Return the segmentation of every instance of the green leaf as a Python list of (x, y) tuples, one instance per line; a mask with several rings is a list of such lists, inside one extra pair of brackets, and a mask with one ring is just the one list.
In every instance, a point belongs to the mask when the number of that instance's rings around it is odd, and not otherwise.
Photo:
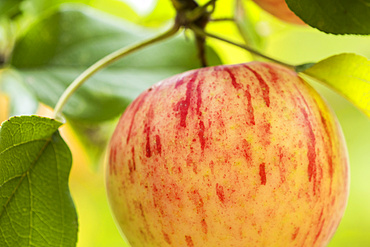
[(124, 19), (129, 21), (135, 23), (139, 22), (141, 18), (132, 8), (132, 7), (123, 1), (121, 0), (94, 0), (88, 5), (95, 8), (99, 10)]
[(133, 22), (136, 22), (140, 20), (140, 17), (138, 15), (128, 4), (121, 0), (28, 0), (27, 5), (23, 6), (23, 8), (27, 14), (30, 14), (34, 16), (37, 16), (44, 13), (50, 9), (57, 8), (61, 5), (74, 3), (75, 4), (81, 4), (88, 5), (92, 7), (108, 13)]
[(236, 0), (235, 3), (235, 14), (234, 12), (235, 23), (238, 29), (240, 34), (244, 40), (246, 44), (250, 46), (259, 50), (263, 47), (263, 40), (261, 36), (257, 33), (256, 29), (255, 22), (252, 18), (253, 14), (251, 10), (249, 8), (245, 8), (244, 5), (245, 3), (241, 0)]
[[(39, 100), (50, 106), (54, 106), (62, 93), (73, 80), (88, 67), (104, 56), (120, 48), (157, 35), (159, 31), (144, 29), (108, 16), (89, 8), (80, 8), (66, 7), (36, 23), (23, 38), (19, 40), (15, 46), (11, 63), (23, 76), (27, 85), (31, 87)], [(174, 38), (150, 46), (126, 57), (113, 65), (101, 71), (83, 85), (71, 98), (64, 109), (64, 114), (71, 119), (86, 121), (101, 121), (110, 119), (120, 114), (129, 103), (143, 91), (153, 84), (165, 78), (181, 72), (199, 67), (197, 52), (193, 43), (182, 38)], [(220, 64), (220, 60), (212, 50), (208, 49), (208, 57), (211, 65)]]
[(318, 80), (321, 83), (329, 87), (346, 98), (351, 102), (370, 118), (370, 62), (367, 58), (354, 54), (341, 54), (330, 57), (319, 62), (302, 72), (303, 74)]
[(315, 1), (309, 0), (286, 0), (289, 7), (296, 15), (309, 25), (327, 33), (340, 34), (370, 34), (370, 2), (367, 0), (319, 0)]
[(75, 246), (77, 239), (77, 217), (73, 202), (70, 196), (68, 185), (68, 179), (72, 161), (69, 149), (59, 134), (58, 129), (61, 123), (51, 119), (34, 116), (24, 116), (20, 117), (14, 117), (3, 123), (0, 130), (0, 246), (25, 246)]
[(38, 15), (52, 8), (56, 8), (58, 6), (62, 4), (69, 3), (73, 3), (90, 4), (88, 3), (95, 1), (93, 0), (28, 0), (28, 4), (24, 7), (28, 13), (31, 13), (35, 15)]
[(20, 9), (19, 10), (20, 5), (23, 0), (1, 0), (0, 3), (0, 17), (2, 17), (6, 16), (11, 17), (19, 13)]
[(4, 69), (0, 71), (0, 92), (5, 93), (10, 100), (10, 116), (29, 115), (36, 113), (38, 106), (38, 101), (30, 90), (25, 86), (21, 76), (14, 71), (10, 69)]

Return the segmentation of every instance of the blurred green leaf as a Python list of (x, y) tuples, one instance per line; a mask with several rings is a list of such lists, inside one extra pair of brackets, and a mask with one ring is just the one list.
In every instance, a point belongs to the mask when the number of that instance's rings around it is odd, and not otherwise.
[(305, 70), (302, 73), (316, 79), (333, 90), (345, 97), (369, 117), (370, 117), (370, 61), (366, 58), (362, 56), (354, 54), (341, 54), (330, 57), (319, 62)]
[(0, 3), (0, 18), (3, 17), (11, 17), (17, 14), (20, 10), (20, 3), (24, 0), (1, 0)]
[(22, 77), (14, 71), (10, 69), (0, 69), (0, 92), (5, 93), (10, 100), (10, 116), (25, 115), (30, 115), (36, 113), (38, 106), (38, 102), (34, 95), (24, 84)]
[(301, 0), (286, 0), (287, 3), (290, 9), (305, 22), (311, 26), (327, 33), (340, 34), (370, 34), (370, 2), (366, 0), (327, 0), (323, 1)]
[[(120, 48), (155, 35), (153, 31), (141, 28), (103, 14), (90, 8), (80, 8), (66, 7), (39, 21), (39, 22), (30, 28), (26, 35), (16, 43), (11, 63), (24, 77), (25, 81), (33, 90), (41, 102), (51, 106), (55, 105), (59, 97), (68, 85), (81, 73), (88, 67), (104, 56)], [(101, 121), (110, 119), (120, 114), (129, 103), (143, 91), (153, 84), (165, 78), (181, 72), (199, 67), (197, 52), (193, 43), (181, 38), (173, 38), (153, 45), (128, 56), (98, 73), (81, 87), (71, 98), (64, 109), (64, 114), (71, 119), (86, 121)], [(221, 62), (216, 54), (208, 48), (208, 58), (211, 65), (220, 64)]]
[(27, 4), (23, 8), (29, 13), (37, 16), (53, 8), (57, 8), (63, 4), (80, 4), (87, 5), (108, 13), (134, 22), (138, 21), (139, 17), (135, 11), (127, 4), (121, 0), (28, 0)]
[(59, 135), (58, 128), (62, 124), (51, 119), (34, 116), (24, 116), (22, 117), (14, 117), (3, 123), (0, 130), (0, 246), (39, 246), (75, 246), (77, 239), (77, 217), (73, 202), (70, 196), (68, 185), (68, 179), (72, 161), (71, 154), (67, 146)]
[(59, 5), (67, 3), (73, 3), (88, 4), (94, 1), (95, 0), (28, 0), (26, 6), (25, 4), (24, 8), (27, 12), (35, 15), (39, 15), (44, 12), (52, 8), (57, 8)]
[(127, 4), (124, 1), (120, 0), (94, 0), (96, 1), (92, 1), (89, 5), (99, 10), (124, 19), (134, 23), (139, 22), (140, 18), (140, 16)]
[(143, 24), (143, 25), (156, 27), (161, 26), (165, 23), (172, 19), (176, 17), (176, 12), (171, 2), (172, 1), (164, 0), (157, 0), (155, 7), (151, 13), (145, 17), (141, 23), (139, 24)]
[(242, 0), (236, 0), (235, 3), (235, 14), (234, 12), (235, 23), (240, 33), (246, 44), (250, 46), (259, 50), (263, 47), (263, 40), (261, 36), (256, 32), (256, 27), (254, 22), (251, 17), (252, 15), (251, 11), (247, 8), (244, 7), (244, 4)]

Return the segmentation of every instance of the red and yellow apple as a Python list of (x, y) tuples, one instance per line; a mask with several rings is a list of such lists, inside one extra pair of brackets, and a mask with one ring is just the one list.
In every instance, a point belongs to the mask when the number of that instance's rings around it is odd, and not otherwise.
[(263, 9), (274, 16), (286, 22), (292, 23), (294, 24), (305, 25), (305, 24), (295, 13), (290, 10), (285, 0), (252, 0)]
[(247, 246), (326, 246), (334, 233), (344, 212), (348, 195), (348, 166), (347, 151), (340, 127), (333, 113), (315, 90), (298, 77), (296, 73), (280, 66), (268, 63), (252, 62), (252, 63), (204, 68), (177, 75), (158, 83), (140, 95), (126, 110), (120, 120), (111, 140), (106, 175), (107, 195), (117, 224), (132, 246), (187, 246), (234, 247)]

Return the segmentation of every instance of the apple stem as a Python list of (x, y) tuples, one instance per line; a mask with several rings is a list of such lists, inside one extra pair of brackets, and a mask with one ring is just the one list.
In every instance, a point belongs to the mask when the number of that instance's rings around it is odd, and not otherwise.
[(286, 63), (263, 54), (255, 49), (243, 44), (234, 42), (221, 37), (207, 32), (200, 28), (195, 25), (189, 25), (189, 29), (191, 29), (196, 35), (200, 36), (213, 38), (224, 42), (228, 43), (246, 50), (251, 53), (265, 59), (269, 60), (273, 62), (289, 68), (295, 71), (296, 70), (296, 66)]
[(208, 21), (212, 22), (221, 22), (228, 21), (235, 22), (235, 18), (225, 17), (223, 18), (216, 18), (212, 19), (212, 18)]
[(112, 63), (126, 56), (127, 55), (145, 47), (156, 42), (166, 39), (172, 36), (177, 33), (181, 26), (175, 23), (170, 29), (163, 33), (155, 37), (141, 42), (128, 47), (124, 47), (104, 57), (98, 61), (88, 68), (73, 81), (63, 93), (59, 99), (54, 109), (54, 118), (60, 121), (65, 122), (64, 118), (62, 116), (62, 110), (68, 100), (81, 85), (88, 79), (101, 69), (106, 67)]

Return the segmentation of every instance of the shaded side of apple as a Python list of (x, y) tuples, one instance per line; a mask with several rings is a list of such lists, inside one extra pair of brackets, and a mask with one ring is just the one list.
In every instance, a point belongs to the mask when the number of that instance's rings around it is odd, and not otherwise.
[(111, 141), (106, 176), (108, 198), (118, 226), (133, 246), (285, 246), (325, 246), (333, 235), (344, 212), (348, 195), (348, 167), (347, 152), (340, 128), (332, 112), (316, 92), (293, 72), (273, 64), (256, 62), (246, 64), (212, 67), (187, 72), (162, 81), (140, 95), (127, 109), (121, 118)]
[(294, 24), (305, 25), (305, 24), (295, 13), (291, 11), (285, 1), (286, 0), (252, 0), (263, 9), (274, 16), (286, 22), (292, 23)]

